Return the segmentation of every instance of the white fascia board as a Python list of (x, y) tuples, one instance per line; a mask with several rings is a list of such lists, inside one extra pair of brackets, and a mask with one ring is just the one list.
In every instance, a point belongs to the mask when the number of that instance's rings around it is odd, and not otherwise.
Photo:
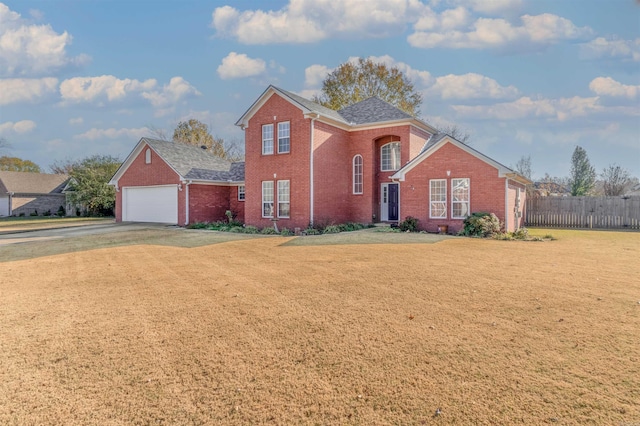
[(392, 176), (392, 179), (404, 180), (406, 174), (420, 163), (437, 151), (447, 143), (450, 143), (493, 167), (497, 169), (499, 177), (505, 177), (509, 174), (514, 173), (512, 170), (490, 158), (470, 147), (448, 136), (446, 136), (433, 146), (416, 157)]
[(277, 94), (282, 98), (298, 108), (305, 114), (312, 112), (285, 94), (272, 85), (270, 85), (239, 119), (235, 124), (243, 129), (248, 128), (249, 121), (258, 110), (270, 99), (272, 95)]
[(181, 180), (185, 180), (182, 176), (171, 164), (166, 161), (162, 157), (152, 146), (148, 144), (145, 138), (143, 137), (134, 148), (121, 165), (108, 183), (108, 185), (117, 187), (118, 181), (130, 166), (135, 159), (143, 150), (144, 146), (148, 146), (156, 155), (159, 158), (172, 169)]
[(205, 185), (220, 186), (240, 186), (244, 185), (244, 181), (238, 182), (240, 181), (217, 181), (207, 180), (189, 179), (184, 180), (187, 181), (191, 184)]

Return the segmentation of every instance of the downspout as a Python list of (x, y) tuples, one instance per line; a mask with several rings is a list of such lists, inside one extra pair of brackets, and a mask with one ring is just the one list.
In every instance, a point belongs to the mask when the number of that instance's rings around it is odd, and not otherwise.
[(315, 117), (311, 118), (310, 135), (310, 168), (309, 166), (310, 174), (310, 184), (309, 188), (310, 198), (310, 225), (308, 226), (313, 226), (314, 222), (314, 126), (315, 120), (320, 116), (315, 113)]
[(505, 176), (505, 231), (508, 232), (509, 224), (509, 206), (508, 199), (509, 201), (508, 194), (508, 183), (509, 179)]
[(184, 182), (185, 184), (185, 196), (186, 200), (185, 219), (185, 226), (189, 225), (189, 203), (190, 205), (189, 198), (189, 186), (192, 182), (192, 180), (191, 180)]
[(13, 192), (8, 192), (9, 196), (8, 203), (9, 201), (8, 210), (8, 216), (12, 216), (13, 212), (12, 211), (12, 199), (15, 193)]

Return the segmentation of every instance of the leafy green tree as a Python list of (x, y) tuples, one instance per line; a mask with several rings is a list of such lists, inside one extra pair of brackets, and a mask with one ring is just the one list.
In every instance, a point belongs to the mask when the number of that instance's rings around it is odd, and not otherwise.
[(570, 175), (571, 195), (574, 196), (581, 196), (588, 195), (591, 193), (595, 186), (596, 173), (594, 168), (591, 164), (587, 155), (586, 150), (577, 145), (572, 155), (572, 162)]
[(113, 210), (115, 203), (115, 189), (107, 184), (119, 167), (121, 162), (118, 158), (106, 155), (97, 155), (88, 157), (73, 164), (70, 174), (71, 179), (69, 184), (70, 190), (69, 197), (72, 202), (86, 207), (90, 215), (113, 215)]
[(210, 134), (208, 126), (196, 119), (190, 119), (184, 122), (179, 122), (173, 133), (173, 142), (182, 143), (201, 147), (211, 154), (218, 157), (231, 161), (239, 161), (243, 156), (235, 143), (230, 144), (226, 144), (222, 138), (215, 138)]
[(17, 157), (12, 157), (4, 156), (0, 158), (0, 170), (5, 171), (30, 172), (36, 173), (40, 173), (41, 171), (40, 167), (36, 164), (29, 160), (23, 160)]
[(604, 194), (607, 196), (618, 196), (623, 195), (628, 186), (630, 186), (633, 180), (629, 171), (616, 164), (611, 164), (602, 171), (601, 176), (603, 183)]
[(348, 62), (342, 64), (327, 76), (323, 83), (320, 95), (313, 98), (315, 102), (334, 110), (339, 110), (353, 104), (371, 97), (376, 96), (413, 116), (418, 116), (420, 112), (420, 106), (423, 100), (422, 94), (416, 91), (410, 79), (396, 67), (390, 67), (383, 63), (377, 63), (370, 59), (359, 58), (356, 63)]
[(58, 174), (65, 174), (70, 175), (72, 170), (74, 166), (77, 162), (69, 158), (62, 160), (57, 160), (49, 166), (51, 173)]

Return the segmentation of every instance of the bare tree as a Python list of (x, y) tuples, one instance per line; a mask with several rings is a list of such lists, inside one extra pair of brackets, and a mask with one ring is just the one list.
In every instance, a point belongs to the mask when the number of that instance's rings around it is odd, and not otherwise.
[(614, 163), (603, 169), (601, 176), (603, 183), (604, 194), (607, 196), (618, 196), (623, 195), (632, 182), (632, 178), (629, 171)]
[(530, 180), (532, 180), (533, 171), (532, 170), (532, 163), (530, 155), (524, 156), (524, 154), (516, 164), (515, 169), (518, 173), (524, 176)]
[(444, 125), (436, 125), (436, 127), (440, 133), (445, 133), (462, 143), (468, 145), (471, 143), (471, 135), (468, 130), (463, 128), (456, 124), (448, 124)]

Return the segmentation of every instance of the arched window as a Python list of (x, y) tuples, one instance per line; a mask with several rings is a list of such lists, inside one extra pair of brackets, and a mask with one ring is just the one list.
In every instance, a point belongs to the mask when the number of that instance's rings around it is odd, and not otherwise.
[(353, 157), (353, 194), (363, 194), (363, 160), (362, 156), (358, 154)]
[(387, 144), (386, 144), (381, 147), (381, 171), (394, 171), (400, 169), (400, 142), (392, 142)]
[(151, 150), (148, 148), (145, 153), (145, 163), (147, 164), (151, 164)]

